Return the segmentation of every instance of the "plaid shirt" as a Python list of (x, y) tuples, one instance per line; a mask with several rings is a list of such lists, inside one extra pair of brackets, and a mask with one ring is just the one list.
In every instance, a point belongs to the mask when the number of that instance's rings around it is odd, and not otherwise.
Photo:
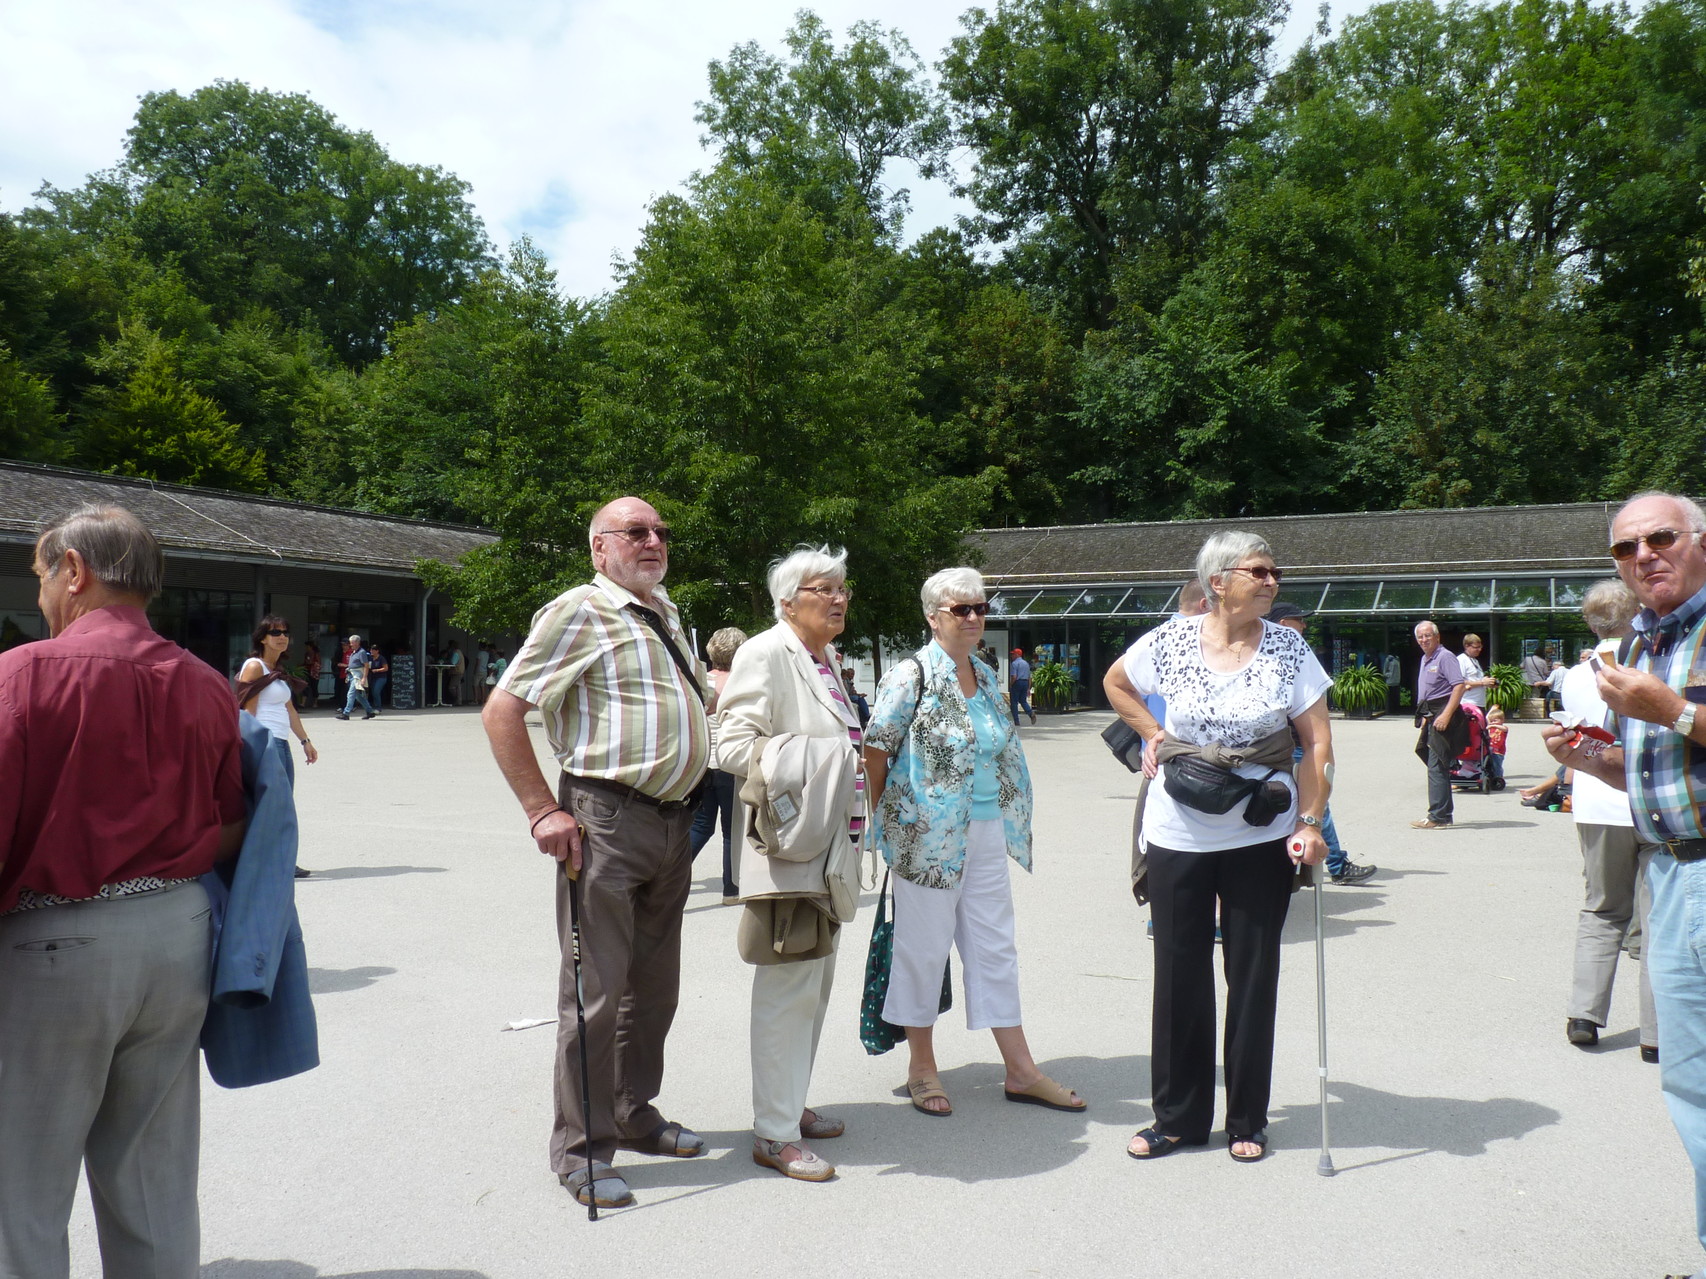
[[(578, 776), (619, 782), (664, 802), (686, 799), (702, 780), (710, 758), (710, 730), (703, 702), (679, 671), (665, 645), (650, 625), (630, 609), (636, 597), (599, 573), (591, 584), (574, 588), (539, 610), (521, 649), (497, 685), (541, 710), (551, 747), (564, 770)], [(692, 655), (675, 608), (660, 587), (653, 592), (656, 608), (682, 653), (692, 663), (701, 688), (708, 687), (705, 669)]]
[[(1626, 718), (1622, 718), (1627, 788), (1636, 829), (1645, 840), (1657, 843), (1706, 837), (1701, 808), (1706, 798), (1706, 748), (1693, 744), (1667, 726)], [(1625, 663), (1653, 674), (1698, 706), (1706, 700), (1706, 587), (1664, 618), (1645, 608), (1633, 620), (1636, 639)]]

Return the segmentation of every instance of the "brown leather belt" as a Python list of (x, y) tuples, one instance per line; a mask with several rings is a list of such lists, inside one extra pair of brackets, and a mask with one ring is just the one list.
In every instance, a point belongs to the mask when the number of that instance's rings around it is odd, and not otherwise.
[(649, 806), (664, 814), (672, 814), (696, 809), (701, 802), (703, 781), (690, 795), (681, 800), (669, 801), (662, 800), (622, 783), (607, 779), (586, 777), (570, 774), (573, 784), (606, 790)]

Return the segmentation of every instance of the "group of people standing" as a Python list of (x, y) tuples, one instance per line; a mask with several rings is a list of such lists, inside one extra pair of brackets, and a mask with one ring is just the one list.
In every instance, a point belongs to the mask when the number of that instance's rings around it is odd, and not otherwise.
[[(577, 1200), (608, 1207), (632, 1201), (626, 1178), (611, 1164), (618, 1149), (691, 1158), (705, 1141), (658, 1109), (666, 1038), (679, 996), (679, 941), (693, 853), (711, 834), (701, 812), (717, 812), (732, 835), (723, 888), (742, 909), (732, 942), (754, 970), (751, 1007), (753, 1161), (793, 1179), (823, 1182), (835, 1172), (817, 1146), (844, 1133), (844, 1121), (815, 1109), (809, 1094), (841, 940), (859, 899), (861, 849), (881, 851), (893, 894), (892, 954), (878, 1018), (905, 1036), (909, 1104), (931, 1119), (954, 1115), (934, 1044), (950, 950), (958, 950), (967, 1027), (992, 1031), (1007, 1101), (1078, 1113), (1087, 1100), (1040, 1069), (1023, 1030), (1010, 866), (1032, 867), (1032, 786), (1010, 699), (991, 665), (975, 656), (990, 606), (980, 574), (964, 566), (935, 573), (919, 592), (929, 643), (885, 672), (864, 723), (834, 647), (854, 601), (844, 551), (806, 546), (780, 556), (767, 575), (776, 625), (754, 638), (719, 631), (710, 641), (711, 670), (697, 659), (663, 585), (671, 532), (649, 504), (630, 496), (600, 509), (589, 534), (596, 577), (545, 606), (482, 713), (495, 758), (522, 806), (537, 848), (555, 860), (561, 964), (551, 1165)], [(1147, 742), (1147, 769), (1162, 777), (1143, 819), (1156, 912), (1155, 1123), (1131, 1140), (1131, 1155), (1150, 1159), (1208, 1139), (1215, 1089), (1213, 946), (1217, 905), (1225, 933), (1229, 980), (1227, 1141), (1233, 1158), (1253, 1162), (1265, 1153), (1281, 929), (1299, 868), (1321, 862), (1331, 748), (1323, 670), (1298, 633), (1266, 620), (1281, 574), (1263, 541), (1225, 533), (1203, 547), (1196, 574), (1211, 608), (1145, 635), (1122, 663), (1133, 694), (1115, 706)], [(553, 780), (540, 770), (524, 725), (537, 708), (561, 770)], [(1143, 693), (1166, 698), (1164, 722), (1147, 713)], [(707, 772), (723, 791), (710, 811), (702, 802)]]

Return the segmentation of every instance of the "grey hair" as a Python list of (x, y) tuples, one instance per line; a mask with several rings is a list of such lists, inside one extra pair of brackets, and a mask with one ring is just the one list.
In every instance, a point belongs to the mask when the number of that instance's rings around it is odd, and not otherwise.
[(767, 582), (773, 600), (774, 614), (779, 621), (787, 619), (782, 604), (795, 598), (802, 583), (811, 578), (830, 577), (845, 583), (847, 553), (845, 548), (831, 548), (827, 545), (813, 546), (801, 543), (793, 552), (773, 562), (769, 568)]
[(1654, 498), (1662, 498), (1675, 502), (1684, 512), (1692, 532), (1706, 532), (1706, 511), (1694, 500), (1683, 495), (1659, 490), (1648, 490), (1633, 495), (1618, 508), (1618, 516), (1635, 502)]
[(712, 669), (728, 670), (736, 651), (749, 637), (744, 631), (735, 627), (725, 627), (712, 634), (706, 645), (707, 658)]
[(46, 576), (54, 578), (67, 551), (78, 551), (94, 578), (110, 589), (152, 601), (162, 590), (165, 567), (164, 553), (157, 539), (133, 512), (117, 506), (86, 505), (44, 525), (36, 544), (36, 557)]
[(1621, 579), (1609, 579), (1598, 582), (1585, 593), (1582, 606), (1582, 614), (1590, 629), (1602, 639), (1623, 635), (1641, 606), (1634, 594)]
[(969, 566), (957, 566), (940, 570), (925, 581), (920, 592), (921, 603), (926, 620), (949, 602), (971, 602), (986, 595), (985, 584), (979, 571)]
[(1271, 549), (1265, 540), (1254, 534), (1236, 530), (1225, 530), (1212, 535), (1199, 550), (1196, 563), (1196, 576), (1207, 598), (1214, 602), (1217, 598), (1211, 584), (1211, 578), (1238, 566), (1244, 559), (1257, 554), (1273, 555)]

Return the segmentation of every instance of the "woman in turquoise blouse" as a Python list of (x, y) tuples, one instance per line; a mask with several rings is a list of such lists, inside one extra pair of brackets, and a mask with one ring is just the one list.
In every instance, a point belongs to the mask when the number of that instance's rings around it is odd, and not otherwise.
[(907, 1085), (916, 1110), (941, 1118), (953, 1111), (938, 1075), (932, 1035), (950, 946), (960, 951), (968, 1029), (991, 1029), (1006, 1067), (1006, 1099), (1068, 1111), (1084, 1110), (1086, 1102), (1039, 1071), (1022, 1032), (1008, 858), (1031, 869), (1031, 784), (1015, 727), (1010, 723), (995, 672), (972, 654), (984, 631), (987, 604), (981, 575), (963, 566), (932, 575), (920, 591), (925, 616), (935, 638), (918, 653), (892, 667), (880, 684), (864, 740), (868, 791), (874, 815), (871, 834), (894, 875), (895, 911), (892, 970), (883, 1019), (906, 1028), (910, 1060)]

